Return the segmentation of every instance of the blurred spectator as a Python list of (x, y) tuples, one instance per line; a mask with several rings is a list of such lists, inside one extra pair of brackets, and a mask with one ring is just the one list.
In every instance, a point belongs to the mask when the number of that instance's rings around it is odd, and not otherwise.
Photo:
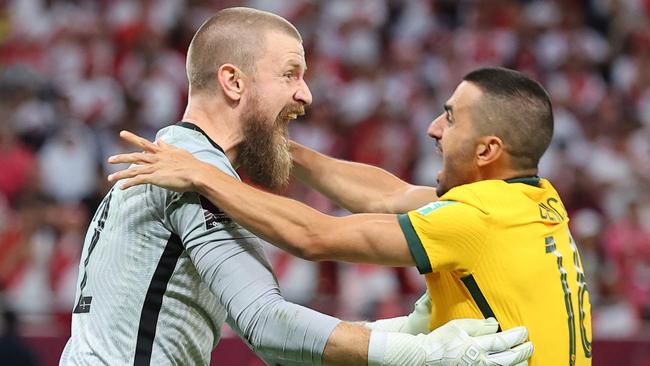
[(34, 176), (36, 172), (36, 159), (33, 152), (29, 149), (17, 139), (12, 128), (6, 122), (0, 126), (0, 195), (9, 201), (13, 201)]
[(67, 203), (76, 203), (92, 194), (97, 188), (96, 182), (98, 162), (97, 147), (92, 134), (88, 127), (82, 124), (69, 123), (61, 128), (59, 132), (50, 138), (40, 151), (39, 165), (43, 192), (58, 202)]
[(616, 278), (618, 288), (623, 291), (637, 314), (650, 321), (650, 222), (642, 220), (642, 206), (632, 200), (628, 205), (624, 216), (612, 223), (607, 229), (604, 236), (605, 251), (609, 259), (615, 263), (617, 269)]
[(17, 319), (16, 314), (6, 307), (3, 301), (2, 294), (0, 291), (0, 359), (4, 365), (19, 366), (35, 366), (39, 364), (32, 349), (22, 340), (17, 331)]

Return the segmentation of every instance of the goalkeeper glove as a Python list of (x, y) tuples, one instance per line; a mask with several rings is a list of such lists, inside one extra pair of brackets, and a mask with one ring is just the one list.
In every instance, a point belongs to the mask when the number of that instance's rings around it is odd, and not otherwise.
[(415, 335), (429, 332), (429, 322), (431, 311), (431, 303), (428, 291), (426, 291), (416, 302), (414, 306), (414, 310), (407, 316), (378, 320), (374, 322), (365, 323), (364, 325), (374, 331), (392, 332), (405, 333)]
[(533, 352), (533, 346), (531, 342), (525, 342), (527, 338), (527, 329), (523, 327), (516, 327), (497, 334), (498, 324), (495, 319), (491, 318), (486, 320), (470, 319), (459, 319), (451, 321), (426, 335), (421, 334), (416, 336), (398, 333), (372, 332), (368, 352), (368, 366), (396, 366), (400, 365), (421, 366), (452, 366), (463, 365), (496, 366), (527, 365), (526, 361)]

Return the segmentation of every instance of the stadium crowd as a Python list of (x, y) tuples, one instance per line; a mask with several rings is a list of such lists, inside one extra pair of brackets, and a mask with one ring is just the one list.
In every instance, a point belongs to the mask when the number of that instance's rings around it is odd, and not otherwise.
[[(500, 65), (529, 73), (547, 88), (553, 100), (556, 126), (551, 148), (543, 159), (541, 175), (550, 179), (559, 190), (571, 218), (572, 233), (580, 248), (593, 307), (594, 337), (631, 337), (650, 332), (650, 0), (471, 1), (433, 0), (281, 0), (272, 1), (188, 0), (13, 0), (0, 3), (0, 302), (15, 310), (27, 328), (67, 329), (73, 304), (78, 263), (87, 225), (108, 187), (106, 176), (120, 167), (107, 165), (106, 157), (130, 149), (119, 141), (118, 130), (127, 129), (152, 138), (157, 129), (179, 120), (187, 93), (184, 55), (192, 35), (206, 17), (222, 7), (245, 5), (272, 11), (294, 22), (303, 35), (309, 69), (306, 77), (315, 99), (306, 116), (290, 125), (293, 139), (332, 156), (378, 165), (413, 183), (433, 185), (441, 162), (425, 128), (441, 111), (446, 98), (465, 73), (480, 66)], [(416, 271), (330, 263), (311, 264), (268, 248), (286, 297), (347, 318), (373, 318), (403, 314), (425, 286)], [(339, 211), (322, 196), (293, 183), (285, 193), (329, 213)]]

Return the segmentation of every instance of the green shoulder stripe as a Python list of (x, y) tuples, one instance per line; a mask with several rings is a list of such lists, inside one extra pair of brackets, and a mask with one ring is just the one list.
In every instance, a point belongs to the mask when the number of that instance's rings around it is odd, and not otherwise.
[(431, 264), (422, 243), (417, 234), (409, 218), (408, 214), (400, 214), (398, 217), (398, 221), (407, 241), (411, 253), (415, 261), (418, 270), (420, 274), (426, 274), (432, 272)]

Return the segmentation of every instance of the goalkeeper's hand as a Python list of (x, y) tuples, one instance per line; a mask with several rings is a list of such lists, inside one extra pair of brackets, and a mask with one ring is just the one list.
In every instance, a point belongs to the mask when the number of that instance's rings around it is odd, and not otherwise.
[(429, 332), (429, 327), (428, 327), (431, 311), (431, 301), (427, 290), (416, 302), (414, 306), (414, 310), (407, 316), (403, 316), (394, 318), (377, 320), (378, 321), (365, 323), (365, 326), (375, 331), (394, 332), (405, 333), (415, 335)]
[(516, 327), (496, 334), (498, 323), (493, 317), (485, 320), (469, 319), (459, 319), (451, 321), (425, 336), (426, 366), (478, 365), (485, 366), (527, 365), (527, 360), (532, 354), (534, 348), (530, 341), (526, 341), (528, 337), (527, 329), (523, 327)]
[(456, 366), (460, 365), (469, 366), (520, 366), (527, 365), (527, 359), (531, 356), (533, 349), (532, 343), (526, 341), (528, 335), (525, 327), (517, 327), (496, 334), (499, 325), (494, 318), (484, 320), (472, 319), (460, 319), (451, 321), (426, 335), (422, 334), (415, 336), (400, 333), (372, 332), (368, 353), (369, 357), (369, 366)]

